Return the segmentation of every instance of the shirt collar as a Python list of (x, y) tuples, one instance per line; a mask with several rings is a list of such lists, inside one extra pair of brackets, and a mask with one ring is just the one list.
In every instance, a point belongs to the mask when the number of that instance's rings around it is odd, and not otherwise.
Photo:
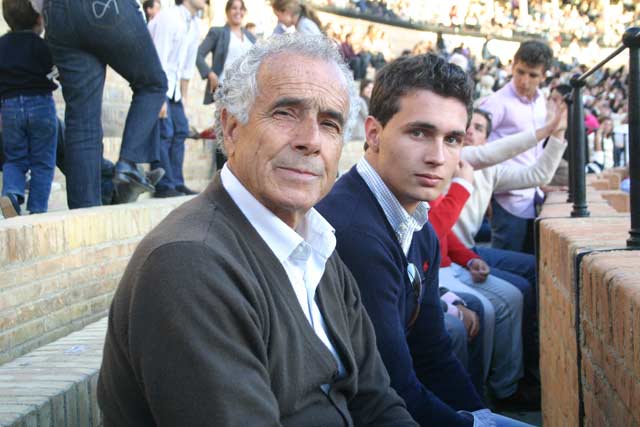
[(306, 213), (296, 231), (290, 227), (257, 200), (236, 177), (226, 164), (222, 167), (221, 175), (222, 185), (239, 208), (281, 263), (289, 258), (308, 257), (309, 251), (306, 247), (307, 245), (324, 259), (328, 259), (336, 247), (336, 241), (333, 227), (313, 208)]
[(515, 87), (515, 85), (513, 79), (509, 82), (509, 86), (514, 97), (515, 97), (521, 101), (522, 103), (527, 104), (535, 103), (541, 95), (541, 92), (539, 88), (537, 88), (533, 98), (531, 99), (530, 99), (525, 96), (523, 96), (519, 95)]
[(429, 203), (425, 202), (420, 202), (413, 214), (410, 215), (402, 206), (396, 197), (389, 189), (375, 170), (363, 156), (356, 165), (356, 169), (374, 195), (376, 199), (382, 208), (387, 219), (406, 253), (410, 244), (413, 232), (420, 231), (428, 220)]

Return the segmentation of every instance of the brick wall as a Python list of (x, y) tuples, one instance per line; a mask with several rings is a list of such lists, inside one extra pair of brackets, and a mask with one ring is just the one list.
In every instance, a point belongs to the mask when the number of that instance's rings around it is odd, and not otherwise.
[[(591, 218), (570, 218), (571, 206), (566, 203), (566, 194), (556, 194), (549, 197), (539, 220), (539, 273), (542, 410), (544, 426), (579, 426), (582, 410), (584, 426), (640, 426), (640, 279), (640, 251), (613, 250), (625, 248), (630, 226), (628, 211), (628, 195), (620, 194), (615, 188), (619, 185), (620, 173), (616, 171), (600, 177), (589, 178), (591, 188), (587, 192)], [(612, 193), (615, 200), (609, 205)], [(578, 315), (579, 327), (575, 328)]]
[(140, 239), (176, 207), (189, 198), (146, 200), (133, 204), (103, 207), (22, 217), (0, 222), (0, 310), (0, 364), (76, 330), (106, 314), (114, 290), (132, 253)]

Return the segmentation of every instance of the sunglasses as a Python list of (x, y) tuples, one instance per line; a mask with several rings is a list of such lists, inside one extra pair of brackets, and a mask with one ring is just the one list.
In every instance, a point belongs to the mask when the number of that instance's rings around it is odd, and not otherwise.
[(407, 330), (411, 329), (417, 320), (420, 312), (420, 308), (423, 296), (424, 288), (422, 285), (422, 280), (418, 269), (413, 263), (409, 263), (407, 267), (407, 273), (409, 277), (411, 283), (412, 289), (415, 299), (415, 306), (407, 326)]

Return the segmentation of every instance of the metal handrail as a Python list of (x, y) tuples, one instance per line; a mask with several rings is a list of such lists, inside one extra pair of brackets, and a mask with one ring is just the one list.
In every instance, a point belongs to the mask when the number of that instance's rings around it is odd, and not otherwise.
[(586, 135), (584, 123), (584, 109), (582, 101), (582, 89), (589, 77), (626, 49), (629, 49), (629, 95), (628, 99), (629, 133), (629, 160), (631, 224), (627, 246), (640, 248), (640, 27), (632, 27), (626, 30), (622, 39), (622, 45), (596, 65), (582, 74), (571, 79), (571, 85), (573, 89), (571, 112), (571, 131), (569, 132), (571, 180), (570, 185), (570, 197), (573, 203), (572, 217), (584, 217), (589, 216), (586, 200), (586, 178), (585, 174), (586, 156)]

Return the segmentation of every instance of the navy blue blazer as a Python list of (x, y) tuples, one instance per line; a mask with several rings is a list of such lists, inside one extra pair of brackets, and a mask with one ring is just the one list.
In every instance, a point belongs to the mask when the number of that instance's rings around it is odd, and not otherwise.
[[(339, 179), (332, 190), (316, 207), (336, 230), (337, 251), (357, 280), (364, 304), (375, 328), (378, 348), (391, 379), (391, 385), (405, 401), (409, 412), (421, 425), (454, 427), (459, 426), (472, 426), (473, 422), (456, 412), (460, 410), (475, 411), (484, 407), (468, 375), (453, 353), (451, 341), (445, 329), (438, 287), (438, 276), (440, 260), (439, 244), (435, 232), (428, 222), (421, 232), (415, 232), (407, 257), (404, 253), (381, 207), (364, 181), (354, 167)], [(408, 263), (413, 263), (421, 274), (424, 288), (419, 317), (409, 331), (407, 325), (417, 302), (407, 271)]]

